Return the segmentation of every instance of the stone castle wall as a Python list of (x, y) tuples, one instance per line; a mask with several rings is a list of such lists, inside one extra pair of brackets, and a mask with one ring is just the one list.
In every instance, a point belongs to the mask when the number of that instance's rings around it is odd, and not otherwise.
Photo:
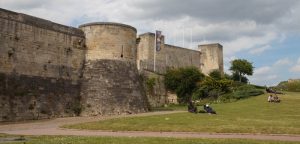
[(136, 29), (127, 25), (115, 23), (93, 23), (80, 26), (80, 27), (84, 32), (86, 37), (86, 42), (88, 50), (87, 54), (81, 94), (83, 99), (82, 102), (85, 107), (84, 115), (98, 115), (132, 113), (144, 112), (148, 110), (147, 100), (136, 66)]
[[(165, 44), (163, 39), (160, 51), (155, 51), (155, 34), (151, 33), (146, 33), (139, 36), (138, 40), (139, 40), (137, 48), (137, 65), (138, 69), (143, 70), (154, 71), (155, 68), (156, 73), (164, 74), (168, 68), (177, 68), (191, 66), (197, 67), (201, 71), (206, 75), (213, 70), (217, 69), (223, 72), (223, 50), (222, 45), (218, 44), (214, 44), (200, 45), (198, 50), (194, 50), (186, 48)], [(154, 62), (156, 67), (154, 68)], [(154, 61), (155, 58), (155, 62)]]
[(154, 71), (154, 55), (155, 57), (155, 72), (157, 73), (164, 74), (168, 68), (177, 68), (190, 66), (194, 66), (200, 69), (201, 71), (201, 60), (200, 62), (201, 53), (200, 51), (194, 50), (189, 49), (171, 45), (165, 44), (163, 39), (160, 51), (154, 51), (155, 49), (154, 41), (155, 39), (155, 34), (151, 33), (147, 33), (139, 36), (138, 50), (138, 54), (137, 59), (138, 68), (142, 70), (142, 69), (150, 71)]
[[(168, 68), (177, 68), (190, 66), (194, 66), (206, 74), (215, 69), (223, 70), (223, 59), (222, 46), (218, 44), (204, 45), (199, 46), (199, 51), (165, 44), (163, 39), (160, 51), (154, 52), (154, 45), (155, 35), (152, 33), (141, 34), (137, 39), (135, 28), (128, 25), (117, 23), (91, 23), (82, 25), (78, 28), (69, 27), (31, 16), (0, 9), (0, 121), (14, 121), (78, 115), (99, 115), (131, 113), (146, 112), (149, 107), (149, 103), (153, 106), (159, 106), (168, 103), (167, 92), (164, 86), (164, 74)], [(155, 78), (155, 84), (153, 89), (148, 89), (145, 84), (147, 78)], [(154, 58), (156, 62), (154, 66)]]
[(0, 121), (8, 121), (44, 118), (67, 115), (74, 115), (79, 98), (79, 79), (82, 74), (82, 67), (85, 59), (84, 36), (83, 32), (77, 29), (53, 23), (49, 21), (26, 15), (0, 9), (0, 98)]

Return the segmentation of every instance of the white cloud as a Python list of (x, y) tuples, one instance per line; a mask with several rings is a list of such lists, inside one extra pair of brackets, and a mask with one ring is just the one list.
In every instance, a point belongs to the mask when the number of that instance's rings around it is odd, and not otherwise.
[(300, 57), (299, 57), (295, 65), (294, 66), (290, 68), (290, 72), (292, 72), (296, 73), (300, 72)]
[(257, 69), (254, 70), (254, 75), (264, 75), (268, 74), (271, 70), (271, 67), (267, 66), (263, 67), (261, 67)]
[(253, 37), (245, 36), (241, 36), (241, 37), (236, 39), (232, 41), (230, 41), (224, 42), (224, 48), (225, 46), (224, 53), (226, 55), (232, 55), (236, 53), (244, 50), (249, 50), (261, 45), (266, 45), (270, 43), (276, 39), (278, 38), (277, 34), (273, 32), (267, 32), (267, 33), (261, 36)]
[(228, 57), (224, 57), (224, 63), (230, 63), (232, 61), (236, 59), (239, 59), (235, 56), (232, 56)]
[(281, 66), (285, 66), (293, 64), (292, 63), (292, 61), (288, 58), (285, 58), (277, 60), (274, 64), (274, 66), (278, 66), (276, 67)]
[(251, 54), (259, 55), (269, 49), (271, 49), (271, 46), (269, 45), (265, 45), (265, 46), (258, 48), (253, 49), (248, 52)]
[(269, 75), (265, 78), (269, 80), (273, 80), (277, 78), (278, 78), (278, 76), (274, 74), (273, 75)]
[(291, 68), (290, 69), (291, 72), (300, 72), (300, 65), (296, 65)]
[(149, 1), (145, 0), (47, 0), (0, 0), (1, 7), (7, 9), (29, 14), (63, 24), (76, 26), (87, 22), (98, 21), (109, 21), (125, 23), (133, 26), (137, 28), (139, 33), (154, 31), (159, 28), (166, 36), (167, 43), (196, 49), (198, 44), (214, 42), (221, 43), (224, 47), (224, 56), (234, 56), (237, 52), (248, 51), (253, 54), (258, 54), (268, 49), (270, 44), (274, 41), (283, 41), (286, 37), (286, 33), (291, 31), (289, 27), (294, 31), (299, 28), (300, 18), (299, 19), (300, 9), (299, 1), (295, 0), (283, 1), (279, 0), (265, 1), (254, 0), (245, 2), (233, 0), (216, 0), (204, 1), (192, 0), (182, 3), (182, 0), (166, 0), (162, 1), (156, 0)]
[[(300, 58), (296, 60), (294, 60), (294, 62), (289, 58), (281, 58), (283, 59), (279, 59), (275, 62), (269, 66), (265, 66), (255, 69), (253, 76), (249, 77), (250, 82), (253, 83), (261, 85), (267, 85), (272, 86), (277, 84), (281, 81), (283, 81), (292, 78), (299, 78), (298, 72), (299, 74), (300, 70)], [(295, 74), (288, 73), (291, 72)], [(294, 65), (291, 67), (289, 66)]]
[(300, 64), (300, 58), (299, 56), (297, 63), (298, 64)]

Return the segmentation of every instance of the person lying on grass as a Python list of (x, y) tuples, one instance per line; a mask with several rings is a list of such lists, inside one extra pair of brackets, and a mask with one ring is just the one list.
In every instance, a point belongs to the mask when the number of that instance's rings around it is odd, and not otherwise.
[(209, 114), (216, 114), (216, 112), (207, 104), (205, 105), (204, 106), (204, 110)]

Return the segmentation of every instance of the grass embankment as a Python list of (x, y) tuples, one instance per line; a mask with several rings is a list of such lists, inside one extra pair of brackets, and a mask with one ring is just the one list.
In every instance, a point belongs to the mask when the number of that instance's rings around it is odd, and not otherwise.
[(29, 144), (295, 144), (298, 142), (293, 142), (271, 141), (252, 140), (238, 139), (198, 139), (164, 138), (137, 138), (117, 137), (92, 137), (70, 136), (37, 136), (39, 137), (33, 136), (29, 136), (23, 137), (21, 138), (26, 140), (24, 141), (1, 141), (7, 138), (19, 138), (16, 136), (1, 135), (0, 133), (0, 144), (25, 144), (23, 143)]
[(79, 129), (102, 130), (125, 131), (169, 131), (192, 132), (205, 132), (228, 133), (252, 133), (275, 134), (300, 134), (300, 93), (288, 93), (284, 95), (280, 95), (281, 103), (267, 103), (267, 94), (238, 101), (233, 103), (213, 104), (212, 107), (217, 111), (217, 115), (183, 113), (170, 114), (168, 115), (153, 116), (122, 118), (107, 120), (103, 121), (63, 126), (66, 128)]

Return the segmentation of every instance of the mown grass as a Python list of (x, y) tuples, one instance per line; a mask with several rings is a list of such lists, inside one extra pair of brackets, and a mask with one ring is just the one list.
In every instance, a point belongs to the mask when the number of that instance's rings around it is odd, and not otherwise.
[(294, 142), (272, 141), (251, 140), (245, 139), (208, 139), (174, 138), (150, 138), (140, 137), (142, 138), (134, 137), (131, 138), (127, 137), (94, 137), (72, 136), (28, 136), (24, 137), (26, 141), (7, 141), (2, 143), (1, 139), (11, 137), (17, 137), (15, 136), (0, 136), (0, 142), (1, 144), (25, 144), (23, 143), (30, 144), (295, 144), (298, 142)]
[(102, 130), (125, 131), (169, 131), (192, 132), (202, 132), (225, 133), (252, 133), (275, 134), (300, 134), (300, 93), (294, 93), (290, 92), (280, 96), (282, 103), (267, 103), (267, 94), (242, 100), (232, 103), (212, 104), (212, 107), (217, 111), (218, 115), (199, 114), (183, 113), (167, 114), (169, 115), (149, 116), (139, 117), (121, 118), (108, 120), (95, 122), (63, 126), (66, 128), (79, 129)]

